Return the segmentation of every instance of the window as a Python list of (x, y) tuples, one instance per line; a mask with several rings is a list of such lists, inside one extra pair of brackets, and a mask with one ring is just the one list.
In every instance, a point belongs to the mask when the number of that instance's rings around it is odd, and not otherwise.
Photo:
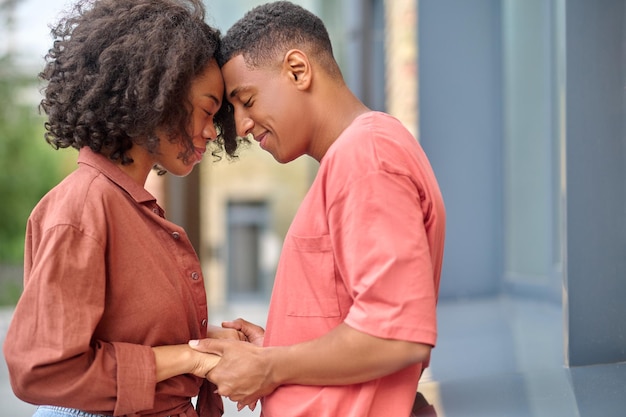
[(268, 292), (271, 273), (272, 272), (265, 261), (267, 249), (263, 243), (268, 232), (269, 211), (266, 202), (228, 202), (228, 230), (227, 277), (228, 299), (251, 298), (259, 298)]

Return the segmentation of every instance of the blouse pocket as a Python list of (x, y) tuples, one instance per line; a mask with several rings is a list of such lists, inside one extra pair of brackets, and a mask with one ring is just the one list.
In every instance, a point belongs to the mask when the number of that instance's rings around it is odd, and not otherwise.
[(338, 317), (340, 313), (339, 303), (337, 295), (334, 261), (330, 235), (310, 237), (295, 236), (291, 235), (285, 243), (282, 258), (286, 261), (283, 279), (289, 289), (286, 293), (287, 297), (287, 315), (299, 317)]

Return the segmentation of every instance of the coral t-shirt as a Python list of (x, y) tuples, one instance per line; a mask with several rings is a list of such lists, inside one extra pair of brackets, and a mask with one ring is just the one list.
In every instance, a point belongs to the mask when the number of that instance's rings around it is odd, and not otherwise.
[[(320, 337), (342, 323), (367, 334), (382, 338), (412, 341), (434, 346), (436, 341), (436, 306), (443, 253), (445, 229), (445, 209), (437, 181), (427, 158), (418, 142), (395, 118), (383, 113), (370, 112), (358, 117), (335, 141), (322, 160), (316, 178), (297, 213), (286, 236), (278, 268), (269, 312), (265, 342), (268, 347), (290, 345)], [(428, 364), (418, 364), (379, 379), (347, 386), (282, 386), (262, 400), (262, 412), (264, 417), (299, 416), (331, 417), (409, 416), (422, 368)]]

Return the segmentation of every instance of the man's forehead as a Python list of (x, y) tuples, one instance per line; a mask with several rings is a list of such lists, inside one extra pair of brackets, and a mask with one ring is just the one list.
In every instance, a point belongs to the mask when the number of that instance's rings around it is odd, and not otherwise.
[(243, 55), (237, 55), (225, 63), (222, 67), (222, 73), (226, 87), (226, 93), (229, 97), (233, 97), (247, 85), (251, 82), (252, 71), (246, 64)]
[(241, 92), (248, 91), (254, 88), (254, 86), (261, 82), (259, 78), (262, 74), (262, 72), (248, 66), (245, 61), (243, 55), (237, 55), (231, 59), (222, 66), (222, 74), (226, 88), (226, 93), (228, 97), (234, 97)]

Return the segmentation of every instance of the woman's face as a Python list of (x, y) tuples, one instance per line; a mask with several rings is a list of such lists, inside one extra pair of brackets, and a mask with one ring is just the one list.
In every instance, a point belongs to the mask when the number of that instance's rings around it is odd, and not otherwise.
[(177, 176), (186, 176), (191, 172), (194, 166), (202, 160), (208, 142), (216, 139), (217, 134), (213, 118), (220, 108), (224, 92), (224, 83), (220, 69), (216, 61), (212, 60), (203, 71), (192, 83), (189, 95), (189, 101), (191, 105), (191, 112), (190, 123), (187, 130), (192, 139), (195, 151), (190, 155), (186, 155), (187, 150), (184, 137), (172, 138), (163, 130), (157, 130), (156, 136), (160, 139), (156, 151), (150, 152), (143, 146), (133, 146), (128, 153), (133, 160), (133, 164), (118, 166), (143, 187), (148, 175), (152, 169), (156, 165)]
[(178, 176), (185, 176), (189, 174), (195, 165), (201, 161), (205, 152), (208, 142), (217, 138), (217, 133), (214, 123), (214, 118), (221, 105), (224, 92), (224, 83), (220, 69), (216, 61), (212, 60), (203, 72), (192, 82), (189, 100), (192, 106), (189, 130), (196, 151), (185, 160), (184, 155), (186, 150), (181, 137), (172, 142), (166, 135), (159, 135), (159, 145), (157, 151), (154, 155), (154, 164), (157, 164), (172, 174)]

